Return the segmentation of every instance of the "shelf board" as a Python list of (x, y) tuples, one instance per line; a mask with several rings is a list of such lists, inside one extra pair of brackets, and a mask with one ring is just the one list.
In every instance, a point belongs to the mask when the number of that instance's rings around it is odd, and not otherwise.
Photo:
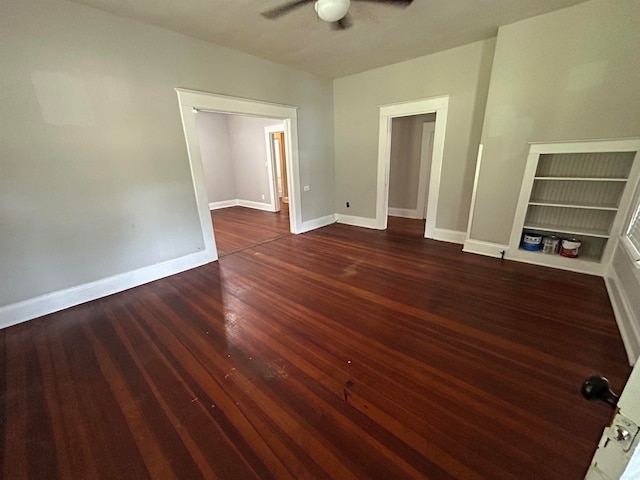
[(580, 255), (576, 258), (572, 258), (564, 257), (558, 254), (546, 254), (541, 251), (530, 251), (519, 248), (514, 254), (509, 256), (520, 261), (533, 264), (551, 267), (559, 268), (572, 271), (597, 275), (601, 275), (603, 267), (599, 257)]
[(583, 262), (592, 263), (599, 263), (600, 261), (599, 257), (592, 256), (580, 255), (576, 258), (565, 257), (557, 253), (555, 254), (549, 254), (545, 253), (541, 250), (537, 251), (530, 251), (519, 247), (518, 252), (525, 255), (531, 255), (538, 256), (547, 258), (551, 261), (556, 260), (565, 261), (572, 261), (579, 260)]
[(536, 180), (553, 181), (579, 181), (602, 182), (626, 182), (629, 180), (626, 178), (621, 178), (599, 177), (557, 177), (537, 176), (533, 178)]
[(550, 207), (567, 208), (571, 208), (591, 210), (618, 211), (617, 205), (609, 204), (611, 205), (604, 205), (588, 204), (577, 202), (559, 202), (539, 200), (529, 200), (529, 205)]
[(582, 228), (574, 227), (569, 227), (561, 225), (544, 224), (534, 223), (526, 223), (522, 228), (527, 230), (544, 231), (558, 233), (569, 234), (579, 236), (595, 237), (608, 239), (610, 235), (607, 230)]

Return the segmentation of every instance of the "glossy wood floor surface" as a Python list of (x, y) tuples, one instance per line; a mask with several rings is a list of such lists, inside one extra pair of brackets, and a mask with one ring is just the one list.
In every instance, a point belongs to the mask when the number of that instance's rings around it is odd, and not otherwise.
[(592, 373), (605, 373), (618, 392), (630, 372), (602, 279), (462, 253), (460, 246), (420, 238), (421, 224), (392, 220), (386, 233), (336, 224), (302, 235), (286, 235), (224, 256), (219, 262), (0, 331), (0, 471), (3, 479), (252, 479), (368, 479), (582, 479), (604, 425), (611, 419), (611, 409), (580, 398), (580, 383)]
[(281, 210), (276, 213), (241, 207), (231, 207), (211, 211), (211, 217), (214, 229), (219, 258), (251, 246), (273, 240), (290, 234), (288, 204), (281, 202)]

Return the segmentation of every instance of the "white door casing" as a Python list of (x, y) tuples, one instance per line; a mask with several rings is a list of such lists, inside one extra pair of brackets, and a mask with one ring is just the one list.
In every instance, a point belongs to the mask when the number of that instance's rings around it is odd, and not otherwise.
[(427, 218), (424, 237), (429, 238), (434, 238), (436, 224), (445, 135), (449, 95), (381, 106), (379, 108), (379, 133), (378, 156), (377, 189), (375, 228), (383, 230), (387, 228), (391, 139), (391, 124), (393, 118), (407, 116), (431, 113), (436, 113), (435, 130), (434, 136), (427, 208)]
[(435, 122), (431, 121), (423, 123), (420, 166), (418, 189), (418, 199), (417, 208), (421, 219), (426, 219), (428, 205), (427, 198), (429, 190), (429, 182), (433, 149), (433, 142), (435, 134)]
[[(605, 428), (597, 449), (587, 472), (585, 480), (637, 480), (640, 476), (640, 433), (637, 428), (640, 423), (640, 362), (636, 362), (636, 365), (630, 376), (617, 404), (610, 426)], [(624, 440), (624, 434), (629, 434), (628, 440)]]
[(287, 164), (287, 178), (289, 186), (289, 206), (290, 232), (296, 234), (302, 231), (301, 198), (300, 194), (298, 141), (297, 126), (297, 107), (215, 94), (180, 88), (176, 88), (191, 169), (193, 183), (202, 231), (206, 248), (215, 251), (215, 241), (206, 192), (203, 167), (195, 124), (194, 110), (262, 117), (276, 119), (282, 119), (284, 125), (285, 139), (285, 150), (289, 154), (286, 160)]
[[(264, 128), (265, 134), (265, 142), (268, 160), (267, 163), (268, 173), (270, 181), (270, 200), (275, 212), (276, 211), (280, 211), (279, 196), (278, 194), (279, 190), (279, 182), (277, 172), (280, 170), (277, 164), (278, 160), (276, 155), (274, 155), (272, 140), (272, 134), (278, 132), (285, 132), (284, 125), (272, 125)], [(287, 149), (285, 140), (285, 150)]]

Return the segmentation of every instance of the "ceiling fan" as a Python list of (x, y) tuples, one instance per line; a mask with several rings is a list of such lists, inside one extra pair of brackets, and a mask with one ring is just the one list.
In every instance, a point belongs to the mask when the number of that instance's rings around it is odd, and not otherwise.
[[(330, 23), (333, 29), (345, 29), (350, 27), (352, 23), (349, 17), (348, 12), (350, 5), (350, 0), (292, 0), (287, 3), (278, 7), (262, 12), (263, 16), (270, 19), (275, 19), (299, 7), (313, 2), (315, 10), (319, 18), (324, 21)], [(413, 0), (353, 0), (356, 1), (367, 1), (405, 7), (412, 3)]]

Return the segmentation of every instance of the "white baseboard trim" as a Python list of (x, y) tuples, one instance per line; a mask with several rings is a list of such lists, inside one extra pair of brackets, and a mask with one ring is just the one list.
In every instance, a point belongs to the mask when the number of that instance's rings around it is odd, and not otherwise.
[(509, 245), (470, 239), (466, 239), (464, 242), (463, 252), (478, 254), (498, 258), (502, 258), (502, 251), (508, 252)]
[(396, 208), (388, 207), (388, 215), (391, 216), (407, 218), (418, 219), (422, 219), (422, 214), (416, 209), (410, 209)]
[(237, 199), (232, 199), (234, 200), (229, 200), (209, 203), (209, 209), (211, 210), (215, 210), (239, 205), (239, 200)]
[(244, 200), (238, 199), (237, 201), (239, 206), (256, 209), (265, 211), (274, 212), (274, 207), (270, 203), (266, 203)]
[(436, 227), (433, 232), (433, 239), (452, 243), (461, 244), (465, 243), (466, 236), (466, 232), (462, 231), (458, 231), (438, 228)]
[(625, 292), (623, 288), (620, 288), (620, 282), (612, 268), (604, 279), (621, 337), (623, 341), (630, 365), (634, 365), (640, 354), (640, 330), (638, 326), (640, 322), (636, 317)]
[(380, 229), (377, 220), (374, 218), (370, 218), (354, 216), (340, 214), (336, 214), (336, 219), (337, 223), (345, 224), (355, 226), (366, 228), (375, 229)]
[(336, 222), (336, 215), (334, 214), (321, 217), (311, 220), (303, 222), (300, 231), (297, 233), (303, 233), (332, 224)]
[(202, 251), (171, 260), (92, 282), (43, 295), (24, 301), (0, 307), (0, 328), (4, 328), (109, 295), (185, 271), (208, 263), (217, 260), (217, 254), (213, 252)]
[(209, 203), (209, 209), (213, 210), (231, 207), (235, 206), (239, 206), (266, 211), (274, 212), (274, 208), (272, 204), (239, 199), (234, 199), (230, 200)]

